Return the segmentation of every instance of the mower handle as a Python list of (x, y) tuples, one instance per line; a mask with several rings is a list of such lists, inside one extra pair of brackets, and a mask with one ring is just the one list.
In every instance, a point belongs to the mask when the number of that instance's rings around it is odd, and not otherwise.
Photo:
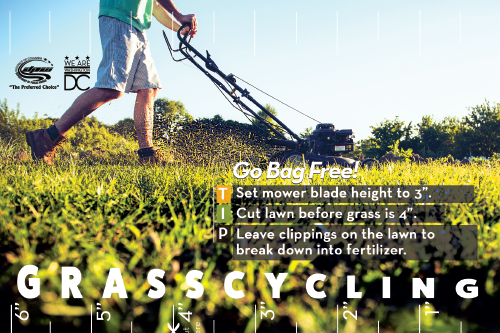
[[(263, 123), (282, 140), (278, 145), (294, 146), (294, 144), (286, 141), (290, 141), (282, 133), (277, 130), (267, 121), (245, 104), (239, 97), (246, 97), (249, 100), (279, 125), (283, 129), (287, 132), (298, 142), (304, 141), (296, 134), (292, 131), (282, 122), (272, 114), (263, 106), (253, 98), (247, 90), (242, 88), (237, 83), (232, 74), (227, 75), (222, 72), (211, 58), (209, 53), (205, 56), (203, 55), (190, 44), (191, 38), (189, 34), (191, 30), (191, 23), (185, 23), (177, 30), (177, 36), (180, 42), (178, 50), (173, 50), (166, 36), (165, 32), (163, 32), (165, 40), (169, 48), (170, 53), (174, 61), (179, 62), (187, 59), (202, 72), (222, 91), (232, 98), (235, 103), (242, 106), (246, 110), (251, 113), (253, 117)], [(223, 80), (235, 89), (229, 90), (226, 86), (214, 77), (209, 71), (213, 72), (220, 76)], [(182, 59), (175, 59), (172, 52), (179, 52), (185, 57)], [(205, 63), (206, 69), (201, 66), (198, 62), (193, 59), (197, 56), (201, 61)], [(183, 37), (181, 31), (186, 28), (189, 29)], [(239, 96), (234, 95), (235, 90), (242, 94)], [(193, 55), (189, 54), (190, 51)]]
[[(174, 53), (177, 52), (181, 51), (181, 53), (184, 53), (180, 50), (183, 49), (187, 49), (190, 42), (192, 38), (189, 34), (191, 30), (191, 24), (189, 23), (185, 23), (178, 29), (177, 34), (178, 37), (180, 41), (179, 47), (178, 49), (174, 49), (170, 43), (166, 35), (165, 31), (163, 31), (163, 35), (168, 47), (170, 54), (172, 58), (175, 62), (180, 62), (189, 58), (189, 57), (185, 56), (187, 57), (181, 59), (177, 59), (174, 57)], [(181, 31), (185, 29), (185, 28), (189, 28), (184, 37), (181, 35)], [(192, 58), (194, 58), (198, 55), (194, 55), (194, 57)], [(188, 47), (191, 48), (191, 46)]]
[[(179, 28), (177, 32), (178, 38), (184, 40), (184, 42), (189, 44), (192, 38), (189, 34), (192, 29), (191, 28), (191, 23), (185, 23)], [(181, 31), (185, 29), (187, 27), (189, 28), (184, 37), (181, 35)], [(189, 41), (187, 38), (189, 35)]]

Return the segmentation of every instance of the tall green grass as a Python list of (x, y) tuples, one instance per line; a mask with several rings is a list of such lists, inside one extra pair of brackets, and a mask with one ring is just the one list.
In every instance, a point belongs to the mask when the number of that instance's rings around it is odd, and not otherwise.
[[(473, 185), (477, 188), (474, 205), (452, 204), (447, 218), (451, 223), (474, 224), (479, 226), (479, 261), (348, 262), (331, 260), (281, 262), (275, 261), (233, 261), (231, 245), (212, 242), (212, 190), (215, 185), (248, 184), (291, 184), (291, 180), (236, 179), (228, 167), (196, 167), (187, 165), (153, 166), (138, 165), (134, 152), (123, 150), (104, 156), (96, 156), (84, 159), (62, 154), (54, 167), (48, 167), (40, 163), (19, 161), (3, 158), (0, 164), (0, 288), (32, 313), (29, 326), (46, 326), (50, 318), (53, 324), (83, 332), (90, 305), (100, 302), (105, 310), (111, 312), (112, 320), (104, 324), (107, 332), (130, 331), (130, 322), (134, 321), (134, 332), (168, 332), (167, 323), (171, 322), (172, 305), (181, 303), (193, 312), (193, 321), (203, 322), (202, 332), (212, 332), (212, 318), (230, 332), (254, 332), (254, 305), (262, 301), (277, 314), (275, 321), (256, 320), (261, 331), (281, 331), (294, 330), (296, 321), (300, 332), (332, 332), (339, 318), (342, 332), (373, 332), (379, 320), (382, 328), (395, 332), (415, 332), (419, 300), (411, 300), (410, 277), (436, 276), (450, 297), (436, 299), (436, 307), (444, 302), (458, 302), (457, 309), (452, 307), (424, 323), (422, 332), (456, 332), (461, 319), (470, 332), (481, 331), (481, 318), (466, 316), (471, 309), (481, 305), (478, 301), (457, 299), (453, 286), (446, 285), (452, 276), (480, 276), (481, 302), (498, 299), (500, 282), (497, 275), (499, 268), (500, 168), (499, 164), (459, 166), (434, 163), (423, 165), (405, 163), (384, 165), (374, 170), (360, 170), (357, 179), (343, 180), (319, 179), (305, 180), (309, 184), (380, 185)], [(20, 268), (28, 264), (38, 265), (42, 288), (41, 296), (34, 300), (23, 299), (17, 292), (16, 277)], [(80, 300), (60, 298), (60, 270), (62, 266), (76, 266), (83, 272), (80, 287), (84, 298)], [(101, 298), (110, 267), (121, 268), (129, 297), (121, 300), (116, 296), (106, 300)], [(410, 295), (399, 305), (380, 299), (381, 276), (391, 276), (408, 284), (406, 291), (392, 291)], [(154, 268), (165, 270), (166, 295), (159, 301), (148, 298), (147, 272)], [(191, 268), (203, 271), (204, 296), (196, 301), (186, 298), (185, 276)], [(306, 294), (305, 283), (308, 276), (320, 272), (329, 276), (323, 287), (329, 298), (315, 301)], [(236, 282), (234, 286), (245, 290), (245, 297), (236, 301), (224, 293), (223, 280), (228, 271), (240, 270), (245, 273), (244, 283)], [(263, 272), (289, 272), (288, 277), (281, 290), (282, 299), (273, 299)], [(366, 294), (361, 300), (346, 300), (341, 298), (348, 273), (359, 277), (358, 288)], [(343, 301), (348, 301), (349, 309), (358, 309), (358, 321), (344, 321), (341, 310), (337, 319), (337, 304), (342, 311)], [(0, 149), (0, 157), (12, 155), (14, 147)]]

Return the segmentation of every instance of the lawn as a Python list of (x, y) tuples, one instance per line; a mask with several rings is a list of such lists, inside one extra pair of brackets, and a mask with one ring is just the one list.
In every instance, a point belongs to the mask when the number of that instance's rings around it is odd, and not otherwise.
[[(436, 277), (436, 297), (430, 304), (441, 313), (423, 318), (421, 332), (458, 332), (462, 321), (464, 332), (499, 332), (500, 327), (495, 317), (499, 296), (500, 270), (500, 164), (455, 166), (435, 162), (425, 165), (402, 163), (385, 165), (377, 169), (360, 171), (356, 180), (311, 180), (309, 184), (438, 185), (475, 185), (477, 196), (473, 205), (458, 204), (448, 205), (447, 222), (479, 225), (479, 259), (475, 261), (344, 261), (325, 257), (309, 261), (233, 261), (231, 245), (212, 242), (212, 191), (214, 185), (247, 184), (291, 184), (291, 180), (236, 180), (229, 167), (208, 167), (180, 165), (162, 167), (140, 166), (132, 154), (92, 157), (81, 160), (68, 154), (61, 157), (56, 166), (50, 167), (37, 163), (3, 159), (0, 165), (0, 283), (2, 322), (8, 323), (8, 306), (16, 302), (30, 313), (29, 321), (15, 324), (18, 331), (48, 330), (50, 320), (53, 331), (90, 332), (89, 311), (98, 301), (111, 315), (111, 320), (94, 324), (94, 331), (128, 332), (133, 321), (133, 332), (170, 332), (167, 324), (172, 322), (172, 305), (180, 304), (192, 312), (192, 332), (212, 332), (214, 319), (217, 332), (254, 332), (255, 306), (263, 303), (276, 314), (274, 320), (256, 319), (259, 332), (294, 332), (296, 323), (300, 332), (335, 332), (338, 320), (341, 332), (376, 332), (378, 321), (382, 332), (418, 332), (418, 306), (424, 300), (411, 298), (411, 277)], [(21, 267), (29, 264), (36, 265), (41, 283), (41, 296), (31, 300), (22, 298), (17, 291), (17, 274)], [(76, 266), (82, 271), (81, 299), (61, 299), (61, 266)], [(108, 272), (111, 267), (120, 267), (129, 298), (101, 299)], [(148, 297), (147, 273), (155, 268), (165, 270), (166, 295), (159, 301)], [(191, 300), (186, 297), (185, 275), (193, 268), (205, 272), (202, 281), (205, 291), (201, 299)], [(224, 292), (224, 276), (235, 269), (245, 273), (244, 281), (233, 284), (245, 291), (245, 298), (232, 300)], [(305, 292), (305, 281), (312, 273), (324, 273), (328, 278), (322, 286), (328, 297), (322, 300), (314, 300)], [(462, 278), (477, 279), (480, 293), (477, 299), (461, 299), (455, 292), (455, 283)], [(281, 299), (273, 299), (264, 272), (287, 272), (288, 276), (281, 290)], [(363, 299), (345, 300), (346, 278), (347, 274), (356, 274), (358, 290), (363, 291)], [(392, 299), (381, 299), (382, 276), (393, 276)], [(357, 309), (358, 319), (345, 320), (342, 315), (344, 301), (353, 313)]]

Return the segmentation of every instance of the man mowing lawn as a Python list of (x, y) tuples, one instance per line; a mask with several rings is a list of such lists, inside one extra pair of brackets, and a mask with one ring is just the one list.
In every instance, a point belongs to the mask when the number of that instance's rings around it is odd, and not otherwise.
[(153, 120), (153, 106), (157, 91), (162, 87), (150, 52), (149, 43), (145, 31), (150, 28), (152, 15), (164, 26), (175, 31), (179, 29), (181, 25), (174, 21), (170, 13), (182, 24), (190, 23), (192, 28), (189, 35), (194, 36), (197, 32), (197, 23), (195, 15), (182, 15), (171, 0), (100, 0), (99, 25), (100, 36), (103, 52), (103, 57), (98, 69), (95, 87), (81, 94), (55, 124), (46, 129), (39, 129), (26, 134), (27, 143), (31, 148), (33, 159), (41, 159), (48, 164), (53, 164), (56, 150), (66, 139), (64, 135), (79, 121), (90, 114), (102, 105), (120, 97), (125, 93), (137, 93), (134, 111), (134, 122), (137, 134), (139, 146), (138, 154), (140, 163), (159, 163), (161, 159), (153, 146), (152, 138)]

